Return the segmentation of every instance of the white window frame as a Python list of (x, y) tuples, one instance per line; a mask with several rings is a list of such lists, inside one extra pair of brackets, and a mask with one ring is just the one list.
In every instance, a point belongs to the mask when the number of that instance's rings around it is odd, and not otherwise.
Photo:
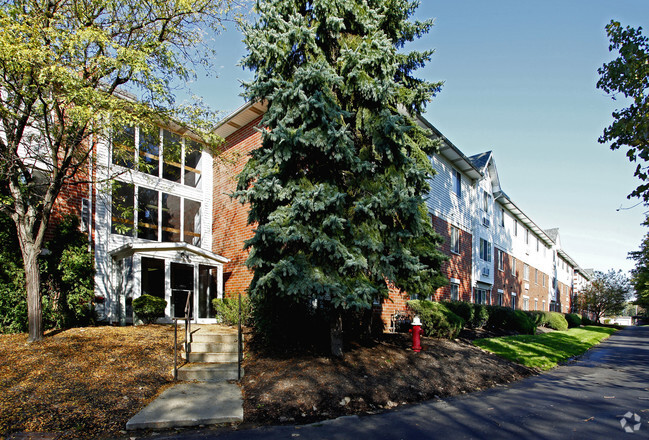
[(461, 174), (459, 170), (453, 169), (452, 170), (452, 191), (457, 197), (461, 197), (462, 196), (461, 183)]
[(460, 231), (458, 227), (451, 225), (450, 240), (450, 251), (455, 254), (460, 254)]

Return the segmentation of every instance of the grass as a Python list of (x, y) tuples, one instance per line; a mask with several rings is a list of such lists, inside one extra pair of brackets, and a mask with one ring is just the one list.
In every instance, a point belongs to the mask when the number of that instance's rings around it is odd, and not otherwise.
[(481, 339), (475, 340), (474, 344), (484, 349), (494, 353), (502, 357), (529, 367), (547, 370), (556, 366), (560, 362), (581, 354), (608, 337), (617, 330), (612, 328), (593, 326), (587, 326), (580, 328), (575, 328), (564, 331), (559, 331), (537, 335), (523, 335), (504, 337)]

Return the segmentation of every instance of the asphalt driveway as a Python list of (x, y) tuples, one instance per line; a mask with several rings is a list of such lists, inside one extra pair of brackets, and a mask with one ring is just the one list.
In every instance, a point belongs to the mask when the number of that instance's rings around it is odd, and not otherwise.
[(502, 439), (582, 439), (649, 438), (649, 327), (630, 327), (619, 332), (572, 363), (555, 368), (549, 372), (508, 385), (468, 395), (423, 403), (376, 415), (345, 417), (312, 425), (300, 426), (275, 426), (243, 431), (228, 432), (207, 430), (182, 433), (174, 436), (158, 437), (169, 439), (354, 439)]

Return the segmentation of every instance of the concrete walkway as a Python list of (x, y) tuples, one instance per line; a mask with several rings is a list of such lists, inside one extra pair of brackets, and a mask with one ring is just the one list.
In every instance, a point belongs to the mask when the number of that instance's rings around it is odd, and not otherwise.
[(243, 431), (220, 431), (200, 430), (156, 437), (170, 439), (298, 439), (417, 439), (582, 439), (649, 438), (649, 327), (632, 327), (619, 332), (589, 352), (578, 361), (510, 385), (448, 399), (432, 401), (372, 416), (352, 416), (305, 426), (275, 426)]
[(157, 429), (217, 424), (235, 422), (241, 422), (243, 418), (243, 402), (241, 389), (237, 384), (225, 382), (203, 382), (199, 383), (186, 383), (178, 384), (165, 391), (156, 399), (127, 422), (126, 430), (145, 429)]

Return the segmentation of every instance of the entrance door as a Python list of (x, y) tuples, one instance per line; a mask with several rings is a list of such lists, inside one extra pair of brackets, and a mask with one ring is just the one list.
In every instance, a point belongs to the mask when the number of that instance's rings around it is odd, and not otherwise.
[(198, 301), (198, 314), (197, 316), (199, 320), (214, 319), (215, 315), (214, 309), (212, 304), (212, 300), (217, 297), (216, 277), (213, 273), (218, 269), (209, 266), (199, 265), (199, 278)]
[[(188, 297), (194, 290), (194, 266), (190, 265), (171, 262), (170, 267), (171, 303), (171, 317), (183, 317), (185, 314), (185, 309)], [(189, 306), (190, 316), (193, 316), (193, 295)]]

